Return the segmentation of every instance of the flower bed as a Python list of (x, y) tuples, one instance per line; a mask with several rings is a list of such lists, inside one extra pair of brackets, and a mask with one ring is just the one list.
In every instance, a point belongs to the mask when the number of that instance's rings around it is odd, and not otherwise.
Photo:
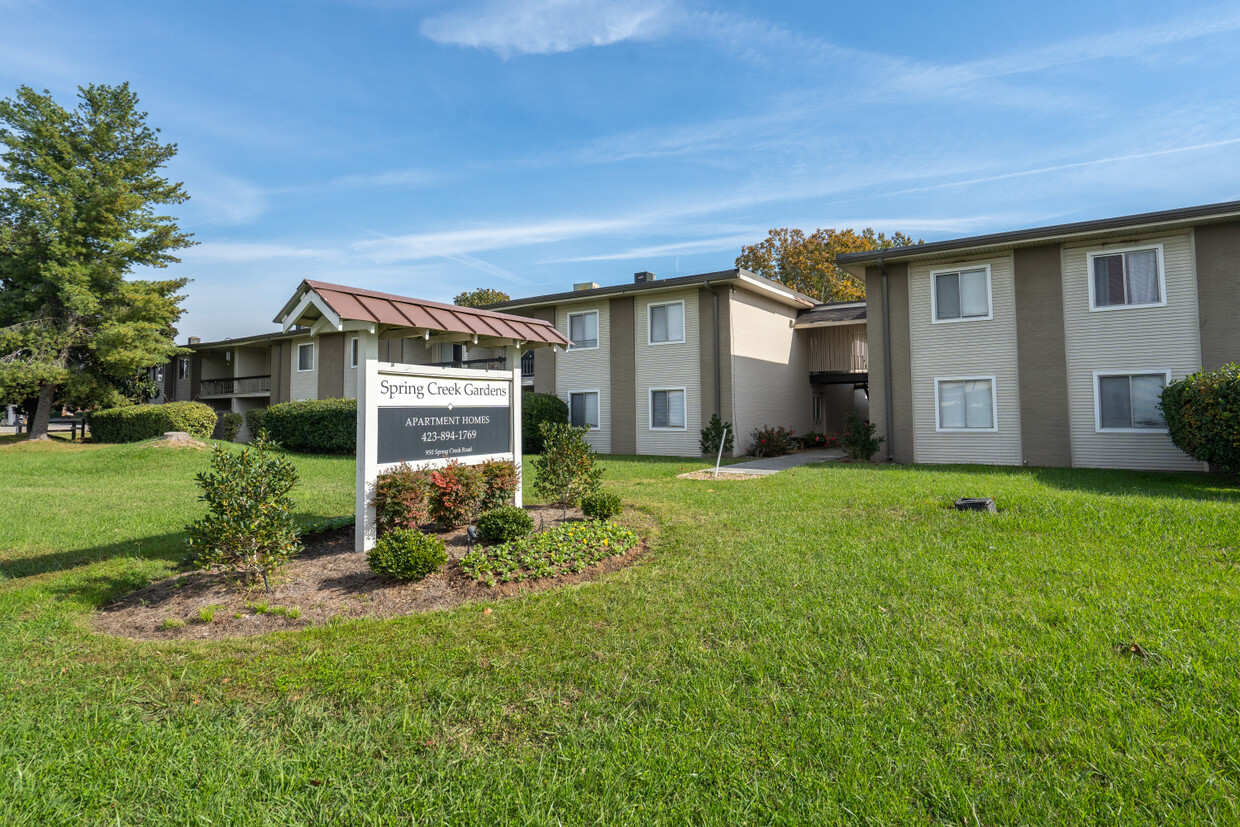
[(474, 548), (460, 562), (461, 568), (472, 578), (491, 586), (501, 583), (553, 576), (568, 572), (578, 572), (606, 558), (624, 554), (636, 547), (639, 538), (633, 532), (614, 523), (596, 522), (575, 522), (561, 524), (535, 535), (500, 545)]

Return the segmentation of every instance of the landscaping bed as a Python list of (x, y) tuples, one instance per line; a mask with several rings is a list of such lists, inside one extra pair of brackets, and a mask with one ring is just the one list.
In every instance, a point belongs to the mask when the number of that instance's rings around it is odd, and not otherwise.
[[(99, 632), (137, 640), (212, 639), (249, 636), (319, 625), (352, 618), (385, 618), (451, 608), (470, 600), (489, 600), (586, 581), (631, 564), (644, 550), (642, 542), (618, 555), (606, 557), (575, 571), (488, 586), (468, 575), (459, 563), (469, 550), (464, 527), (441, 534), (450, 560), (441, 569), (419, 582), (407, 583), (370, 571), (365, 554), (354, 552), (354, 528), (350, 527), (302, 537), (306, 547), (272, 578), (270, 594), (259, 584), (250, 588), (225, 575), (194, 571), (153, 583), (108, 606), (95, 616), (93, 624)], [(549, 529), (564, 523), (588, 526), (577, 508), (565, 512), (559, 507), (539, 506), (527, 509), (537, 526)]]

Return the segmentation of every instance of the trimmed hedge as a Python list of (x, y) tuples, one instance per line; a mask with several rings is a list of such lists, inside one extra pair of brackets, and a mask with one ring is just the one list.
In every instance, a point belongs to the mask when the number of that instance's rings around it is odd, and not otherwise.
[(522, 396), (522, 431), (523, 453), (532, 454), (541, 454), (544, 449), (544, 441), (541, 431), (541, 425), (546, 422), (567, 424), (569, 415), (568, 406), (563, 400), (552, 394), (525, 392)]
[(131, 443), (160, 437), (164, 432), (181, 431), (200, 439), (210, 439), (217, 423), (217, 412), (204, 403), (186, 401), (154, 405), (136, 405), (90, 412), (87, 418), (91, 436), (96, 443)]
[(266, 430), (271, 439), (287, 450), (309, 453), (334, 454), (353, 454), (356, 450), (356, 428), (357, 404), (355, 399), (330, 398), (318, 400), (292, 401), (272, 405), (256, 416), (257, 411), (250, 411), (251, 430), (257, 434), (256, 425)]
[(1192, 458), (1208, 462), (1215, 468), (1240, 475), (1240, 364), (1232, 363), (1213, 371), (1201, 371), (1167, 385), (1162, 394), (1160, 406), (1173, 443)]
[(218, 421), (214, 435), (219, 438), (229, 442), (236, 442), (243, 420), (242, 414), (230, 411), (218, 412)]

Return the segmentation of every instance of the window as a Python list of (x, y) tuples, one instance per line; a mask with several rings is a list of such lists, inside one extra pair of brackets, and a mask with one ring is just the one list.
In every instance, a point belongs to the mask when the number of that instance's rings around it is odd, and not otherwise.
[(936, 431), (997, 431), (994, 386), (994, 377), (953, 377), (936, 380), (937, 421)]
[(686, 428), (685, 417), (685, 389), (661, 389), (651, 391), (651, 429), (682, 429)]
[(599, 393), (595, 391), (570, 393), (570, 422), (573, 427), (586, 427), (599, 428)]
[(178, 380), (183, 380), (187, 378), (189, 374), (189, 359), (185, 357), (180, 357), (177, 361), (178, 369), (177, 376)]
[(305, 372), (314, 370), (314, 347), (313, 343), (298, 344), (297, 353), (297, 368), (299, 372)]
[(568, 313), (569, 338), (570, 342), (569, 350), (594, 349), (599, 348), (598, 335), (598, 310), (579, 313)]
[(1091, 309), (1096, 310), (1117, 307), (1163, 305), (1162, 250), (1161, 245), (1147, 248), (1123, 250), (1089, 254), (1091, 274)]
[(683, 301), (649, 305), (649, 344), (681, 343), (685, 341), (684, 313), (685, 309)]
[(350, 361), (350, 367), (356, 368), (359, 363), (359, 337), (352, 337), (350, 346), (351, 350)]
[(1162, 391), (1170, 378), (1166, 371), (1136, 374), (1095, 374), (1096, 430), (1101, 431), (1166, 431), (1166, 425), (1158, 406)]
[(992, 318), (990, 296), (990, 269), (988, 265), (983, 267), (937, 272), (932, 273), (933, 287), (934, 323)]

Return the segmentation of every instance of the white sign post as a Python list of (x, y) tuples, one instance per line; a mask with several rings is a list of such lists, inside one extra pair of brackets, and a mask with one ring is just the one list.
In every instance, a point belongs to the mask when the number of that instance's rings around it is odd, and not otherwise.
[[(522, 457), (519, 349), (506, 347), (507, 364), (517, 366), (510, 371), (490, 371), (378, 362), (378, 336), (361, 334), (358, 348), (364, 355), (363, 369), (359, 371), (357, 439), (357, 477), (355, 547), (359, 552), (372, 548), (376, 539), (376, 515), (370, 499), (378, 474), (404, 462), (417, 469), (439, 468), (454, 460), (467, 465), (493, 460), (510, 460), (519, 465)], [(520, 481), (514, 495), (517, 506), (522, 504)]]

